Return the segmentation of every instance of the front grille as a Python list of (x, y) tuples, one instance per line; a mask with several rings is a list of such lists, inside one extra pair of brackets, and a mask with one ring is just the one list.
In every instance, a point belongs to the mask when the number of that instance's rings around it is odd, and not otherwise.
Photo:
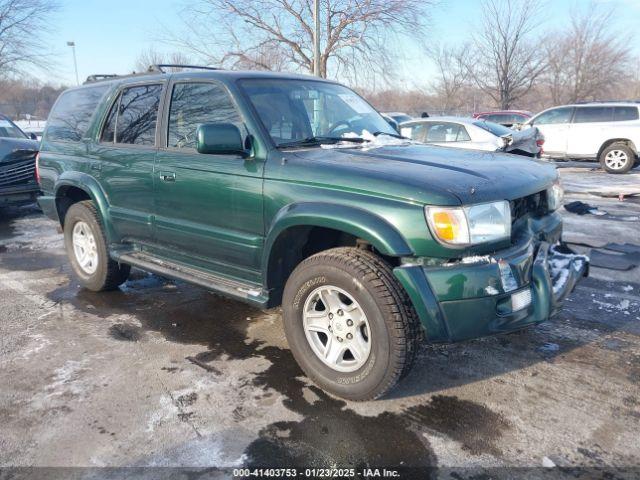
[(3, 187), (28, 183), (35, 179), (35, 161), (33, 157), (29, 159), (11, 163), (9, 164), (0, 164), (0, 187)]
[(546, 191), (542, 191), (531, 195), (510, 201), (511, 216), (512, 224), (524, 217), (528, 215), (536, 217), (544, 215), (547, 213), (546, 195)]

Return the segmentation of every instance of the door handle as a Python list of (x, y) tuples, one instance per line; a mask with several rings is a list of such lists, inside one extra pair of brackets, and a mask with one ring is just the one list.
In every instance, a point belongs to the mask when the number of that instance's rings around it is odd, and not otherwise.
[(175, 172), (160, 172), (159, 175), (160, 179), (166, 182), (175, 182), (176, 178), (176, 176)]

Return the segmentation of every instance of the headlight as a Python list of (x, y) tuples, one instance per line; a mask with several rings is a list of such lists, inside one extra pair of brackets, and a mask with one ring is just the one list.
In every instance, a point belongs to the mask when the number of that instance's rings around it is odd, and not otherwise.
[(490, 203), (461, 207), (425, 207), (427, 221), (432, 232), (437, 239), (445, 244), (458, 245), (462, 246), (500, 240), (511, 237), (511, 216), (509, 202), (503, 201)]
[(558, 179), (551, 187), (547, 189), (547, 204), (550, 211), (554, 211), (558, 209), (562, 205), (564, 197), (564, 192), (561, 181)]

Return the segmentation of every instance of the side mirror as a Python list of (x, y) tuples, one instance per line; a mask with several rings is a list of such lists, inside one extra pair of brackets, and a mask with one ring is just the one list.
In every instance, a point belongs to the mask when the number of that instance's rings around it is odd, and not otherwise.
[(38, 138), (36, 134), (32, 132), (30, 133), (29, 134), (29, 138), (33, 140), (38, 140)]
[(248, 156), (248, 152), (245, 150), (242, 136), (238, 127), (232, 124), (226, 123), (209, 123), (198, 126), (196, 133), (196, 147), (198, 152), (204, 154), (236, 154), (244, 157)]

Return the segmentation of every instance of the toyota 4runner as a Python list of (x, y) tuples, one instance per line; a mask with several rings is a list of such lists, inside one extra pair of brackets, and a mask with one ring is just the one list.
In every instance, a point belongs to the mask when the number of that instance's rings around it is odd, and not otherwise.
[(75, 275), (83, 286), (94, 291), (116, 288), (127, 279), (131, 266), (198, 285), (261, 308), (282, 306), (284, 329), (293, 355), (309, 378), (328, 391), (348, 399), (363, 400), (381, 397), (410, 369), (419, 341), (452, 342), (515, 330), (547, 320), (588, 269), (588, 259), (572, 254), (561, 242), (562, 223), (557, 211), (563, 195), (554, 167), (508, 155), (427, 146), (402, 138), (364, 99), (340, 84), (307, 76), (208, 69), (201, 72), (143, 74), (88, 83), (63, 93), (52, 110), (42, 141), (38, 169), (44, 194), (38, 201), (46, 214), (62, 224), (66, 250)]

